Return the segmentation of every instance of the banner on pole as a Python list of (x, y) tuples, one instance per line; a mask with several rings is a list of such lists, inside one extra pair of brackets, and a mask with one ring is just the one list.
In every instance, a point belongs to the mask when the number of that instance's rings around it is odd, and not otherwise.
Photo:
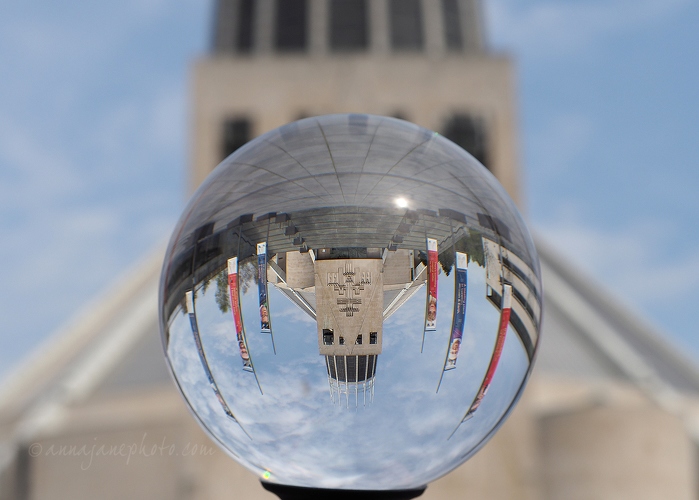
[(511, 312), (512, 286), (506, 283), (503, 288), (500, 319), (498, 333), (494, 350), (485, 376), (481, 386), (464, 419), (468, 420), (479, 407), (489, 388), (498, 365), (501, 356), (505, 341)]
[(210, 385), (223, 410), (227, 416), (234, 420), (235, 418), (220, 392), (209, 367), (203, 348), (197, 322), (195, 313), (193, 292), (191, 290), (186, 292), (186, 304), (192, 332), (197, 349), (199, 357)]
[(261, 332), (266, 333), (271, 332), (271, 324), (270, 320), (268, 296), (267, 275), (267, 242), (257, 243), (258, 269), (259, 310), (260, 312)]
[(428, 270), (428, 283), (427, 306), (425, 328), (426, 331), (436, 331), (437, 304), (437, 299), (438, 277), (439, 270), (438, 253), (438, 244), (436, 239), (427, 238)]
[(253, 370), (248, 348), (241, 315), (238, 281), (238, 258), (236, 257), (227, 260), (229, 292), (229, 298), (235, 327), (236, 337), (238, 348), (243, 364), (243, 369), (249, 372)]
[(448, 370), (456, 368), (456, 363), (460, 347), (462, 340), (465, 323), (466, 304), (467, 294), (467, 276), (468, 258), (467, 254), (460, 252), (456, 252), (456, 284), (452, 332), (451, 334), (448, 355), (445, 363), (444, 370)]

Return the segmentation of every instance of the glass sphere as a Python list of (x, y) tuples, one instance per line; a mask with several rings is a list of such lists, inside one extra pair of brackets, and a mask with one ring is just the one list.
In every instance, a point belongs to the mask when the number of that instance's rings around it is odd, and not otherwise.
[(291, 123), (253, 140), (225, 159), (194, 194), (176, 227), (167, 250), (160, 286), (160, 323), (166, 358), (181, 392), (206, 432), (229, 454), (265, 481), (303, 487), (377, 490), (417, 488), (457, 467), (487, 442), (513, 408), (528, 378), (539, 342), (542, 293), (538, 260), (532, 240), (511, 199), (488, 170), (463, 149), (436, 133), (401, 120), (376, 116), (350, 114), (309, 118)]

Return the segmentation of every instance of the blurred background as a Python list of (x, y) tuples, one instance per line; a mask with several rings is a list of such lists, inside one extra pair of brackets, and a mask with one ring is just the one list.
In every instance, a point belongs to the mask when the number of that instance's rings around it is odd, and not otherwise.
[[(698, 4), (687, 0), (622, 0), (563, 2), (511, 0), (247, 0), (193, 1), (131, 0), (115, 4), (35, 1), (0, 4), (0, 223), (3, 233), (0, 249), (0, 311), (5, 323), (0, 332), (0, 491), (9, 498), (91, 498), (107, 487), (113, 497), (214, 498), (246, 491), (264, 498), (255, 479), (217, 451), (205, 456), (114, 456), (77, 455), (83, 445), (166, 441), (212, 447), (186, 413), (160, 360), (153, 294), (163, 248), (191, 190), (224, 155), (258, 134), (300, 117), (333, 112), (367, 112), (400, 117), (438, 131), (469, 149), (506, 185), (533, 229), (542, 253), (547, 298), (543, 350), (531, 386), (512, 421), (478, 457), (429, 489), (425, 497), (463, 487), (483, 498), (626, 498), (698, 498), (695, 401), (699, 391), (699, 337), (693, 315), (699, 284), (699, 176), (696, 132), (699, 128)], [(48, 453), (58, 443), (78, 447), (71, 453)], [(165, 485), (152, 480), (162, 473), (174, 479)]]

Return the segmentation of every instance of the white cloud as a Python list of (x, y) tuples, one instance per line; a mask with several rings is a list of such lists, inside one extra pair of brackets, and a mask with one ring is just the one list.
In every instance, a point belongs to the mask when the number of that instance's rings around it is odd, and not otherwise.
[(3, 166), (3, 181), (0, 185), (1, 200), (0, 207), (37, 206), (54, 201), (60, 197), (69, 196), (79, 190), (83, 184), (68, 156), (63, 151), (50, 148), (35, 135), (10, 117), (0, 115), (0, 161)]
[(274, 319), (297, 322), (296, 323), (308, 325), (314, 327), (309, 330), (315, 333), (316, 325), (316, 321), (294, 304), (290, 302), (287, 306), (280, 310), (280, 309), (275, 310), (274, 315)]
[(0, 334), (0, 377), (90, 297), (107, 286), (130, 264), (168, 235), (180, 208), (183, 187), (186, 135), (186, 68), (194, 53), (202, 48), (210, 3), (197, 0), (128, 0), (122, 3), (92, 2), (58, 2), (40, 1), (3, 5), (0, 21), (0, 58), (4, 72), (0, 81), (0, 227), (3, 235), (0, 247), (0, 281), (5, 285), (0, 293), (0, 313), (5, 319), (5, 328)]
[(574, 218), (562, 217), (536, 227), (537, 231), (574, 262), (638, 309), (645, 309), (659, 305), (670, 305), (699, 290), (699, 248), (684, 248), (674, 230), (674, 225), (663, 219), (640, 221), (616, 230), (609, 227), (593, 227)]
[(572, 2), (526, 2), (514, 0), (493, 0), (485, 3), (489, 30), (497, 44), (512, 47), (526, 55), (540, 58), (544, 57), (568, 55), (572, 52), (592, 47), (605, 37), (636, 30), (660, 22), (678, 13), (685, 7), (691, 5), (690, 0), (599, 0)]
[[(241, 305), (243, 318), (250, 318), (252, 328), (247, 330), (249, 347), (264, 394), (259, 391), (251, 373), (243, 372), (231, 344), (234, 334), (232, 316), (217, 309), (211, 287), (196, 296), (197, 323), (206, 357), (221, 394), (252, 439), (245, 436), (235, 423), (226, 417), (208, 385), (187, 319), (179, 313), (171, 325), (168, 353), (181, 388), (213, 434), (254, 473), (270, 470), (275, 480), (285, 483), (329, 487), (363, 487), (382, 488), (419, 486), (458, 465), (469, 451), (497, 424), (518, 389), (529, 362), (516, 335), (509, 335), (492, 387), (477, 413), (451, 440), (446, 440), (465, 413), (479, 387), (490, 360), (500, 314), (485, 297), (484, 269), (473, 264), (470, 268), (468, 319), (465, 337), (471, 340), (461, 354), (459, 366), (445, 375), (439, 394), (435, 391), (442, 369), (450, 331), (453, 302), (454, 275), (440, 275), (440, 330), (429, 333), (424, 352), (420, 352), (424, 321), (425, 289), (415, 295), (384, 326), (383, 348), (378, 361), (374, 401), (364, 407), (362, 394), (358, 395), (359, 407), (355, 409), (353, 394), (349, 398), (349, 408), (331, 402), (323, 357), (318, 355), (316, 332), (308, 330), (307, 316), (288, 313), (296, 307), (270, 286), (270, 300), (277, 350), (275, 355), (268, 349), (269, 337), (258, 333), (257, 290), (244, 295)], [(328, 445), (334, 450), (329, 460)]]
[[(123, 268), (165, 237), (173, 226), (180, 195), (177, 182), (157, 178), (162, 164), (177, 180), (182, 177), (184, 122), (181, 82), (169, 83), (163, 93), (150, 100), (148, 96), (137, 97), (131, 102), (107, 109), (104, 115), (96, 112), (97, 121), (102, 120), (105, 125), (99, 131), (80, 130), (76, 124), (67, 124), (65, 133), (45, 124), (36, 129), (12, 115), (0, 115), (0, 218), (4, 235), (0, 252), (2, 282), (9, 284), (0, 295), (1, 311), (8, 321), (1, 337), (0, 375), (42, 337), (51, 332), (92, 294), (108, 286)], [(70, 139), (82, 135), (82, 144)]]

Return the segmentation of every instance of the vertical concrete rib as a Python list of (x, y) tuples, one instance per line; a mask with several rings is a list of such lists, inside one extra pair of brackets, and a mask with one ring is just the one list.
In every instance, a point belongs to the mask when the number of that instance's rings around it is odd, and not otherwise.
[(467, 52), (480, 51), (484, 49), (482, 12), (479, 0), (459, 0), (458, 6), (461, 19), (461, 24), (464, 49)]
[(328, 21), (329, 17), (329, 0), (310, 0), (309, 7), (309, 27), (310, 53), (314, 56), (321, 56), (328, 54), (329, 25)]
[(254, 51), (259, 55), (268, 55), (272, 53), (273, 47), (274, 28), (276, 19), (276, 2), (273, 0), (258, 0), (255, 3), (254, 24), (255, 22), (254, 37)]
[(438, 57), (444, 54), (446, 50), (442, 9), (442, 4), (441, 0), (422, 0), (421, 10), (423, 14), (422, 18), (425, 36), (425, 48), (426, 52), (429, 56)]
[(388, 0), (371, 0), (369, 3), (369, 22), (370, 44), (370, 51), (376, 54), (387, 55), (390, 51)]

